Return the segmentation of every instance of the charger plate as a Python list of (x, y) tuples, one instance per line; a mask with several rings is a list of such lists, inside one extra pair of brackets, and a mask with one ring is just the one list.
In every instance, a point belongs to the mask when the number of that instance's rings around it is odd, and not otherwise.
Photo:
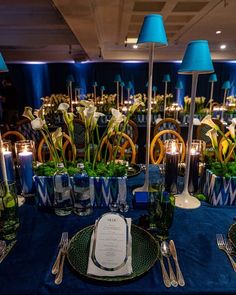
[(129, 177), (133, 177), (136, 176), (140, 174), (142, 170), (142, 167), (140, 165), (134, 164), (129, 164), (127, 175), (128, 179)]
[(232, 244), (233, 244), (234, 248), (236, 248), (236, 223), (235, 223), (231, 225), (228, 232), (228, 237)]
[(93, 225), (83, 229), (74, 235), (70, 242), (68, 251), (67, 256), (69, 263), (74, 270), (81, 275), (98, 281), (117, 282), (131, 280), (145, 273), (154, 265), (156, 261), (160, 256), (160, 249), (158, 244), (152, 236), (148, 232), (141, 228), (137, 226), (133, 225), (131, 226), (132, 244), (132, 262), (133, 272), (131, 275), (127, 276), (101, 277), (89, 275), (87, 273), (88, 257), (89, 255), (90, 241), (94, 226)]

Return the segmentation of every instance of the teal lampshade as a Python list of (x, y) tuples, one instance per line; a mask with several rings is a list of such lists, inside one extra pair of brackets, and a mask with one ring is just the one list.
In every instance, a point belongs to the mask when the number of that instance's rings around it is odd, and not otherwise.
[(157, 87), (155, 86), (154, 85), (152, 89), (155, 93), (157, 91)]
[(2, 54), (0, 52), (0, 72), (8, 72), (9, 71), (7, 67), (3, 58)]
[(122, 82), (122, 80), (120, 74), (116, 74), (118, 75), (115, 75), (114, 82), (120, 82), (118, 83)]
[(99, 85), (96, 83), (98, 82), (94, 81), (92, 86), (95, 87)]
[(145, 16), (139, 35), (137, 43), (139, 44), (142, 43), (156, 43), (157, 46), (167, 46), (168, 44), (166, 35), (163, 22), (162, 16), (157, 14), (152, 14)]
[(75, 82), (74, 76), (72, 75), (68, 75), (66, 81), (69, 82)]
[(225, 80), (222, 86), (222, 90), (223, 89), (227, 90), (231, 88), (231, 84), (230, 81), (227, 80), (226, 82)]
[(126, 87), (128, 89), (132, 89), (133, 87), (133, 85), (131, 81), (129, 81)]
[(214, 73), (210, 75), (208, 82), (217, 82), (217, 75)]
[(210, 52), (207, 40), (196, 40), (190, 42), (187, 47), (179, 70), (179, 74), (191, 74), (195, 72), (202, 73), (200, 74), (205, 74), (214, 72), (214, 70), (210, 54)]
[(121, 87), (125, 87), (125, 84), (122, 80), (120, 84)]
[(183, 84), (181, 80), (178, 80), (176, 84), (175, 89), (183, 89)]
[(163, 82), (170, 82), (171, 80), (170, 75), (169, 74), (165, 74), (163, 77), (162, 83)]
[(101, 91), (104, 91), (105, 90), (105, 86), (101, 86)]

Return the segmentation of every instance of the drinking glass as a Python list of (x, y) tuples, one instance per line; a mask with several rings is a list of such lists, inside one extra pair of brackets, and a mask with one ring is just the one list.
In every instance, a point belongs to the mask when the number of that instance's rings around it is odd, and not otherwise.
[(19, 226), (18, 209), (18, 205), (16, 189), (15, 182), (9, 183), (1, 182), (0, 185), (0, 236), (5, 240), (11, 240), (16, 238), (17, 230)]
[(165, 240), (168, 238), (169, 234), (169, 230), (172, 224), (173, 220), (175, 204), (175, 200), (174, 195), (168, 192), (162, 190), (162, 188), (159, 184), (158, 186), (152, 186), (149, 193), (149, 228), (157, 238), (161, 240)]

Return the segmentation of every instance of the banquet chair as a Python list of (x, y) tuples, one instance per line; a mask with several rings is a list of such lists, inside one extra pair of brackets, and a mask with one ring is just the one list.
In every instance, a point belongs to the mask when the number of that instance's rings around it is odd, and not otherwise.
[(166, 139), (162, 139), (164, 135), (171, 135), (171, 139), (175, 139), (180, 143), (182, 143), (182, 149), (181, 158), (181, 162), (184, 162), (186, 151), (185, 143), (183, 139), (180, 134), (173, 130), (162, 130), (155, 135), (151, 142), (150, 147), (150, 159), (152, 164), (159, 164), (163, 161), (164, 155), (164, 140)]
[[(45, 142), (45, 140), (46, 139), (42, 138), (39, 143), (37, 150), (37, 158), (39, 162), (44, 163), (52, 160), (52, 155), (51, 155), (49, 150)], [(63, 141), (68, 141), (70, 144), (70, 138), (67, 134), (63, 132)], [(63, 152), (67, 160), (70, 160), (65, 152), (65, 151), (63, 148)]]
[[(104, 137), (101, 143), (100, 149), (98, 153), (98, 160), (102, 160), (100, 159), (105, 156), (105, 160), (109, 161), (114, 160), (114, 153), (117, 148), (117, 152), (118, 150), (115, 160), (126, 160), (133, 164), (135, 163), (136, 159), (136, 149), (134, 144), (131, 138), (125, 133), (117, 132), (113, 132), (113, 134), (108, 137), (107, 135)], [(120, 143), (118, 139), (121, 135), (121, 138)], [(126, 152), (131, 150), (131, 155), (130, 152)], [(106, 157), (107, 155), (108, 153), (108, 158)]]
[[(153, 133), (153, 137), (158, 133), (163, 130), (173, 130), (180, 134), (181, 130), (180, 129), (180, 124), (175, 119), (171, 118), (165, 118), (158, 122), (155, 127)], [(167, 134), (163, 134), (163, 138), (161, 139), (167, 140), (165, 139), (170, 139), (174, 136), (171, 134), (165, 133)]]
[[(205, 124), (202, 124), (197, 127), (197, 133), (196, 135), (197, 139), (202, 140), (206, 143), (206, 148), (210, 148), (212, 146), (211, 141), (211, 139), (205, 134), (211, 129), (212, 129), (209, 125)], [(212, 118), (212, 121), (217, 125), (218, 125), (221, 131), (224, 132), (224, 126), (222, 122), (218, 119)], [(222, 140), (221, 139), (220, 135), (218, 138), (218, 141)]]
[(25, 140), (26, 139), (23, 134), (20, 133), (20, 132), (13, 130), (9, 130), (11, 131), (8, 131), (2, 134), (2, 139), (9, 140), (10, 140), (13, 145), (16, 141), (22, 140)]

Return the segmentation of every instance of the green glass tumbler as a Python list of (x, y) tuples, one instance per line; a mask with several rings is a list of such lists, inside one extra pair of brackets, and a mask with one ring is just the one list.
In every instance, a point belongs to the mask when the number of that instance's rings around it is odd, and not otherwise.
[(164, 191), (158, 186), (159, 187), (151, 187), (150, 191), (149, 192), (149, 228), (151, 232), (153, 232), (154, 236), (159, 239), (161, 240), (165, 240), (168, 238), (169, 234), (169, 230), (172, 224), (173, 220), (175, 204), (175, 200), (174, 195), (168, 192)]
[(16, 238), (17, 230), (19, 226), (18, 209), (18, 203), (15, 182), (9, 183), (2, 182), (1, 184), (0, 182), (0, 237), (5, 240), (12, 240)]

